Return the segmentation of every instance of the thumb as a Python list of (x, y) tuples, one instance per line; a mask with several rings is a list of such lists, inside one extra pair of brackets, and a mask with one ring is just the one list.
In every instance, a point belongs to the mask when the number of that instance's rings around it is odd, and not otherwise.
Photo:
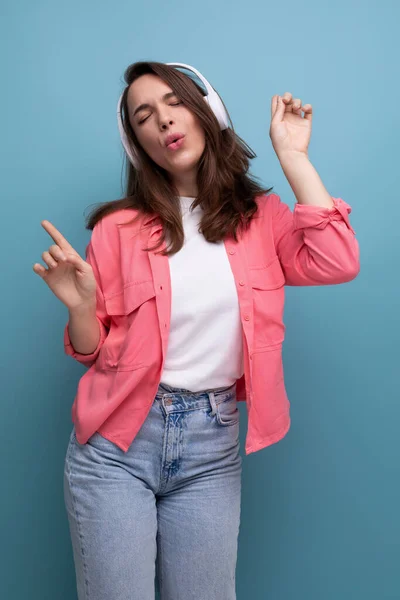
[(82, 272), (86, 272), (90, 266), (87, 262), (83, 260), (81, 256), (78, 254), (65, 252), (66, 260), (65, 262), (70, 264), (80, 271)]
[(282, 121), (285, 111), (285, 105), (281, 97), (281, 96), (278, 95), (277, 100), (276, 110), (274, 115), (272, 119), (272, 123), (277, 123)]

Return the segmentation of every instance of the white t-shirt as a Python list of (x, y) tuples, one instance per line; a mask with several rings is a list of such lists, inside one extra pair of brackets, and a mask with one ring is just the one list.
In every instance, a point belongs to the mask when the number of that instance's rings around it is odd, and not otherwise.
[(171, 315), (171, 323), (168, 346), (161, 382), (173, 387), (184, 388), (194, 392), (232, 385), (244, 374), (242, 332), (236, 285), (223, 241), (216, 244), (207, 242), (198, 229), (203, 209), (199, 206), (190, 212), (190, 207), (196, 198), (181, 196), (182, 216), (185, 235), (184, 245), (180, 251), (169, 258), (172, 294)]

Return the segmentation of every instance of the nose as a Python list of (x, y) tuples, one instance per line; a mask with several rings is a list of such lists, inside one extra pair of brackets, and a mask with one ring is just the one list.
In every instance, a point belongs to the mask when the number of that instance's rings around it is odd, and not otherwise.
[(173, 124), (173, 120), (170, 118), (164, 119), (160, 118), (160, 126), (163, 130), (169, 126), (170, 126)]
[(159, 124), (161, 129), (165, 129), (167, 127), (172, 125), (174, 121), (173, 120), (171, 116), (171, 109), (169, 106), (165, 106), (159, 110), (158, 116)]

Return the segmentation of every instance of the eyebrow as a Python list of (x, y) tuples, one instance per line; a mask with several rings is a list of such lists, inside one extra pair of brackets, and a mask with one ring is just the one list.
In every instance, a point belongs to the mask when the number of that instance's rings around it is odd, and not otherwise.
[[(144, 109), (148, 108), (151, 106), (147, 103), (143, 103), (137, 107), (133, 113), (133, 117), (140, 111)], [(162, 100), (165, 101), (172, 97), (172, 96), (176, 96), (176, 93), (174, 92), (168, 92), (162, 96)]]

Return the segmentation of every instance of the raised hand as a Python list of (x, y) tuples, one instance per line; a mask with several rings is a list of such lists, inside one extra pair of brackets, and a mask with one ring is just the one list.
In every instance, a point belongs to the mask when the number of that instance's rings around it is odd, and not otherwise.
[(290, 92), (286, 92), (282, 97), (278, 95), (273, 96), (271, 103), (271, 114), (270, 137), (275, 151), (280, 160), (284, 155), (297, 154), (301, 154), (308, 155), (308, 148), (311, 135), (313, 110), (310, 104), (302, 105), (301, 99), (293, 97)]
[(91, 265), (80, 256), (58, 230), (48, 220), (44, 220), (40, 223), (56, 243), (49, 247), (49, 250), (42, 253), (42, 257), (48, 268), (44, 267), (38, 263), (33, 264), (33, 271), (38, 274), (62, 303), (70, 310), (92, 306), (96, 306), (96, 282)]

